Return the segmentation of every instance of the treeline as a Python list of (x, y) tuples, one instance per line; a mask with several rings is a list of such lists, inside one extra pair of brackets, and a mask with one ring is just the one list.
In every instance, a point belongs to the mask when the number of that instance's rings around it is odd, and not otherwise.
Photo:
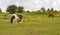
[(6, 12), (13, 13), (17, 13), (15, 12), (22, 13), (24, 11), (24, 7), (20, 6), (17, 7), (16, 5), (9, 5), (6, 10)]
[[(8, 12), (12, 14), (14, 13), (18, 13), (27, 12), (27, 13), (34, 12), (59, 12), (59, 11), (52, 9), (54, 8), (49, 9), (49, 7), (46, 11), (46, 8), (42, 7), (38, 10), (36, 11), (28, 11), (30, 10), (25, 11), (23, 6), (19, 6), (13, 5), (9, 5), (6, 10), (6, 12)], [(2, 12), (1, 8), (0, 7), (0, 12)]]

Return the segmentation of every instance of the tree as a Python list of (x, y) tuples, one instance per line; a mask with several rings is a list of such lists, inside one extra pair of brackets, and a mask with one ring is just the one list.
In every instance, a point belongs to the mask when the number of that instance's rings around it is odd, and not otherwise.
[(30, 11), (28, 10), (25, 12), (30, 13)]
[(41, 12), (39, 9), (38, 12)]
[(50, 12), (50, 9), (48, 7), (47, 12)]
[(6, 11), (10, 13), (15, 13), (17, 8), (17, 6), (15, 5), (10, 5), (8, 6)]
[(54, 12), (58, 12), (60, 11), (55, 10)]
[(43, 7), (40, 9), (42, 12), (46, 12), (45, 8)]
[(51, 7), (51, 11), (54, 11), (53, 7), (52, 9)]
[(22, 9), (25, 9), (21, 6), (17, 7), (17, 12), (21, 13), (25, 10)]
[(0, 13), (2, 13), (1, 7), (0, 9)]

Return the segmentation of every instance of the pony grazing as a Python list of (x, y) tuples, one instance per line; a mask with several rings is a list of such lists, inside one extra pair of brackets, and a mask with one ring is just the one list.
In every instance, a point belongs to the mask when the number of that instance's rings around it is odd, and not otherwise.
[(49, 17), (54, 17), (54, 13), (52, 12), (50, 12), (49, 15)]
[(17, 23), (18, 22), (22, 23), (22, 15), (20, 14), (13, 14), (10, 20), (11, 21), (11, 25), (14, 21), (14, 19)]

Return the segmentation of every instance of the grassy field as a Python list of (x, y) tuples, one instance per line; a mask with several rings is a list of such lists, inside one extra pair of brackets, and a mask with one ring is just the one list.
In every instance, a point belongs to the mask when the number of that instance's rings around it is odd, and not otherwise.
[[(11, 14), (7, 14), (3, 15), (5, 14), (0, 14), (0, 35), (60, 35), (60, 17), (49, 18), (48, 15), (44, 15), (40, 14), (41, 15), (35, 15), (27, 13), (22, 13), (23, 17), (23, 23), (22, 24), (18, 23), (10, 24), (10, 20)], [(58, 15), (57, 13), (56, 15)], [(5, 17), (5, 15), (6, 15), (6, 16)]]

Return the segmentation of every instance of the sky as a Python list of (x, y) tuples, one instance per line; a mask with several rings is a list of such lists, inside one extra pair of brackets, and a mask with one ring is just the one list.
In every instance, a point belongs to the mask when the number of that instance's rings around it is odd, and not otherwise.
[(60, 0), (0, 0), (0, 7), (4, 13), (6, 10), (7, 6), (15, 4), (15, 5), (19, 6), (23, 6), (24, 8), (24, 10), (28, 10), (33, 11), (39, 10), (41, 7), (45, 7), (46, 9), (49, 8), (54, 8), (54, 10), (60, 10)]

